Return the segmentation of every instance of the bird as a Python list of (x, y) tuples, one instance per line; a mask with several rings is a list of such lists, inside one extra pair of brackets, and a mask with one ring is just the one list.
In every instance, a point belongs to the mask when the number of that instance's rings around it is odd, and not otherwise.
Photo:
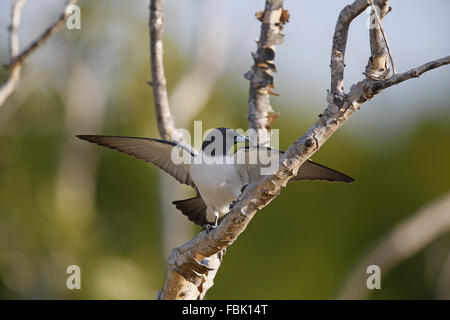
[[(197, 196), (187, 199), (179, 200), (171, 202), (191, 221), (204, 228), (215, 228), (218, 224), (234, 205), (246, 186), (259, 180), (263, 175), (275, 173), (282, 151), (266, 146), (252, 145), (248, 137), (233, 129), (220, 127), (213, 130), (204, 138), (200, 152), (186, 144), (159, 139), (136, 137), (96, 135), (77, 135), (78, 138), (95, 144), (113, 149), (153, 164), (169, 174), (179, 182), (195, 189)], [(350, 176), (307, 159), (299, 169), (296, 175), (289, 181), (316, 180), (322, 180), (344, 182), (349, 183), (355, 181)]]

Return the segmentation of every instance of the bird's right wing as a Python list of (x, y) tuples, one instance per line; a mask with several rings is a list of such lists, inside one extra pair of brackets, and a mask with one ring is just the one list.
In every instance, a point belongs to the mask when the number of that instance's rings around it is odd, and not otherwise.
[[(262, 175), (268, 175), (273, 174), (278, 170), (279, 160), (283, 152), (275, 149), (264, 147), (252, 148), (244, 147), (238, 149), (235, 154), (236, 160), (238, 164), (239, 172), (242, 181), (246, 184), (259, 180)], [(299, 169), (297, 175), (289, 181), (316, 180), (321, 180), (345, 182), (353, 182), (352, 178), (340, 172), (317, 163), (310, 160), (307, 160)]]
[(153, 164), (168, 173), (181, 183), (191, 186), (195, 188), (195, 185), (190, 175), (190, 165), (193, 161), (194, 151), (190, 150), (186, 147), (176, 143), (162, 140), (147, 138), (128, 137), (116, 136), (88, 135), (77, 135), (78, 138), (125, 153)]
[(297, 175), (291, 179), (291, 181), (312, 180), (323, 180), (330, 181), (345, 182), (349, 183), (354, 181), (354, 179), (345, 174), (317, 163), (310, 160), (306, 160), (299, 169)]

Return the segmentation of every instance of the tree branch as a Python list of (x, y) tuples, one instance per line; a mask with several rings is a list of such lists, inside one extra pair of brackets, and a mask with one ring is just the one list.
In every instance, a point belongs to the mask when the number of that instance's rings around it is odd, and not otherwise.
[(346, 47), (349, 27), (351, 22), (367, 8), (369, 0), (365, 1), (360, 1), (356, 0), (354, 3), (343, 8), (338, 18), (335, 28), (333, 39), (331, 58), (330, 66), (331, 70), (331, 80), (330, 91), (332, 103), (337, 104), (341, 104), (344, 94), (344, 67), (345, 69), (344, 59)]
[(64, 10), (61, 14), (58, 20), (49, 27), (35, 40), (25, 49), (19, 54), (13, 58), (11, 60), (8, 64), (4, 65), (6, 69), (12, 68), (14, 65), (22, 63), (28, 56), (38, 48), (44, 44), (46, 40), (47, 40), (61, 27), (69, 16), (70, 13), (68, 9), (72, 6), (76, 4), (77, 0), (68, 0)]
[(53, 24), (24, 50), (19, 53), (19, 44), (18, 31), (20, 23), (21, 10), (26, 1), (27, 0), (17, 0), (12, 7), (11, 24), (9, 29), (10, 37), (10, 61), (3, 66), (10, 71), (7, 79), (0, 89), (0, 108), (15, 89), (20, 79), (20, 75), (24, 61), (31, 53), (44, 44), (46, 40), (52, 36), (57, 30), (65, 22), (69, 15), (69, 8), (77, 2), (77, 0), (68, 0), (64, 10), (57, 21)]
[(425, 247), (432, 241), (445, 233), (450, 231), (450, 193), (447, 194), (422, 208), (418, 212), (401, 223), (381, 239), (378, 244), (371, 249), (357, 264), (354, 270), (346, 281), (338, 297), (340, 299), (365, 299), (370, 293), (366, 286), (366, 278), (367, 280), (366, 268), (370, 265), (374, 264), (379, 266), (384, 277), (402, 261), (410, 257)]
[(283, 25), (287, 23), (289, 19), (288, 11), (283, 9), (283, 4), (284, 0), (266, 0), (265, 10), (256, 12), (256, 16), (262, 23), (260, 37), (257, 43), (257, 51), (252, 54), (254, 60), (254, 64), (251, 69), (244, 75), (250, 82), (248, 105), (248, 120), (249, 128), (257, 130), (258, 138), (258, 145), (270, 145), (270, 125), (278, 116), (274, 111), (270, 104), (270, 95), (276, 94), (272, 90), (275, 86), (271, 73), (276, 71), (276, 67), (274, 63), (275, 53), (275, 45), (283, 44), (284, 36), (281, 32)]
[(373, 83), (372, 88), (373, 92), (379, 93), (378, 91), (400, 83), (404, 81), (408, 80), (412, 78), (416, 78), (426, 72), (439, 67), (450, 64), (450, 56), (447, 56), (440, 59), (434, 60), (400, 74), (395, 74), (390, 78), (386, 80), (378, 82)]
[[(9, 36), (10, 58), (13, 59), (19, 54), (19, 40), (18, 33), (20, 24), (21, 12), (23, 6), (26, 2), (26, 0), (17, 0), (13, 5), (11, 11), (11, 24), (9, 28)], [(0, 106), (2, 106), (7, 99), (12, 93), (15, 89), (20, 79), (21, 67), (23, 66), (19, 65), (14, 68), (10, 70), (8, 77), (0, 89)]]
[(203, 285), (206, 281), (209, 273), (214, 271), (214, 267), (203, 260), (222, 251), (232, 244), (244, 230), (257, 211), (263, 208), (272, 201), (296, 174), (301, 165), (311, 157), (327, 140), (331, 135), (335, 133), (362, 104), (389, 86), (399, 83), (424, 72), (449, 63), (447, 58), (437, 60), (384, 81), (376, 81), (367, 77), (352, 86), (347, 94), (343, 90), (343, 81), (344, 61), (348, 30), (351, 21), (365, 10), (369, 4), (368, 0), (356, 0), (353, 4), (346, 6), (339, 15), (334, 34), (331, 58), (331, 84), (327, 107), (319, 119), (304, 135), (294, 142), (282, 156), (276, 174), (262, 177), (259, 181), (248, 186), (241, 195), (233, 208), (225, 217), (218, 227), (209, 233), (202, 231), (194, 238), (180, 247), (174, 249), (169, 257), (167, 279), (161, 294), (161, 298), (174, 299), (202, 299), (205, 289)]
[(151, 85), (153, 86), (155, 110), (158, 128), (161, 138), (171, 141), (182, 141), (182, 136), (176, 128), (173, 117), (170, 111), (166, 84), (166, 80), (163, 61), (163, 41), (164, 25), (163, 6), (164, 0), (150, 0), (150, 7), (149, 25), (150, 33), (150, 57), (152, 80)]

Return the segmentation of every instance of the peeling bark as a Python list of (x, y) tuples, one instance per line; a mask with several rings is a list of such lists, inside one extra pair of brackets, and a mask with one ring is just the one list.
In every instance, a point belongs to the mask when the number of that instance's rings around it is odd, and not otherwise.
[(245, 74), (245, 78), (249, 80), (250, 84), (248, 104), (248, 120), (250, 128), (257, 130), (258, 136), (258, 145), (270, 145), (270, 130), (271, 124), (278, 116), (270, 105), (270, 95), (277, 95), (273, 90), (275, 86), (272, 72), (276, 72), (276, 67), (274, 62), (275, 56), (275, 46), (282, 44), (284, 40), (284, 36), (281, 32), (284, 26), (289, 20), (289, 13), (283, 9), (283, 0), (266, 0), (265, 10), (256, 12), (256, 18), (262, 22), (260, 38), (257, 42), (257, 51), (252, 54), (254, 64), (251, 69)]

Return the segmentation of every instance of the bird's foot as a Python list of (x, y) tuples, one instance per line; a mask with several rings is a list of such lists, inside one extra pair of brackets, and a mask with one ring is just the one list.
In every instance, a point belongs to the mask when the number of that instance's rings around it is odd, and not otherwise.
[(202, 231), (206, 231), (207, 235), (208, 234), (212, 231), (218, 226), (216, 225), (207, 224), (202, 226)]
[[(239, 195), (239, 197), (232, 201), (229, 207), (229, 210), (232, 210), (238, 201), (240, 197)], [(241, 189), (241, 196), (243, 192), (248, 185), (249, 184), (245, 184)]]

